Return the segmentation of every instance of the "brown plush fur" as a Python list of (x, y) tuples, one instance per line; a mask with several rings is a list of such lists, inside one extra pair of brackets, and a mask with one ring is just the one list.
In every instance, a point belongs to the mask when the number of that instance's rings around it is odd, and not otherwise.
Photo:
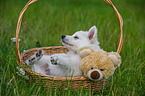
[[(119, 54), (115, 52), (108, 53), (104, 51), (95, 51), (89, 55), (85, 57), (81, 60), (81, 64), (80, 68), (82, 72), (83, 72), (86, 77), (87, 77), (88, 70), (89, 71), (93, 69), (98, 69), (102, 72), (103, 78), (103, 79), (107, 79), (109, 76), (113, 75), (113, 74), (115, 70), (115, 66), (119, 66), (121, 62), (121, 58)], [(109, 57), (109, 55), (113, 55), (117, 56), (115, 58)], [(114, 59), (118, 59), (117, 62), (118, 60), (117, 64), (115, 64)]]

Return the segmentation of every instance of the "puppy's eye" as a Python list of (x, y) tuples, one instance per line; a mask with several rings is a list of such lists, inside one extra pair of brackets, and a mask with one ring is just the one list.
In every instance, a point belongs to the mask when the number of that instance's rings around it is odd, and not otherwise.
[(100, 69), (100, 71), (104, 71), (104, 69)]
[(93, 69), (93, 67), (90, 68)]
[(79, 39), (79, 37), (77, 36), (73, 37), (76, 39)]

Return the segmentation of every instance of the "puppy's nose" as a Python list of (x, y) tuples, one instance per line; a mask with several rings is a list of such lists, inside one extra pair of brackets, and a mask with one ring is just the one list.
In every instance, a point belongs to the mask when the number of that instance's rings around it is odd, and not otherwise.
[(66, 36), (67, 35), (62, 35), (62, 39), (64, 39)]

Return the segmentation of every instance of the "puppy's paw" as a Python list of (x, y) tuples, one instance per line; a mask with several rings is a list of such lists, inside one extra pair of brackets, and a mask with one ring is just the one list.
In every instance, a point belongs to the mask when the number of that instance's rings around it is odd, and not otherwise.
[(58, 65), (61, 64), (61, 63), (58, 57), (54, 55), (52, 57), (51, 55), (50, 61), (51, 59), (51, 63), (54, 65)]
[(41, 59), (41, 58), (44, 54), (43, 50), (38, 50), (37, 52), (28, 59), (28, 63), (32, 65), (33, 64)]
[(31, 56), (28, 60), (28, 64), (31, 65), (33, 65), (36, 61), (36, 57), (35, 56)]
[(37, 58), (41, 58), (44, 54), (44, 51), (42, 50), (38, 50), (35, 54)]

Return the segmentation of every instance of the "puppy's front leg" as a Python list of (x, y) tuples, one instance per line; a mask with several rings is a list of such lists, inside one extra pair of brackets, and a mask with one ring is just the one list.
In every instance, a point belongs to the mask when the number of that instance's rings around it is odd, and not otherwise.
[(72, 61), (73, 63), (77, 61), (74, 59), (78, 57), (70, 55), (62, 53), (60, 54), (56, 54), (51, 56), (51, 63), (54, 65), (61, 65), (66, 67), (70, 67), (72, 65)]
[(24, 62), (31, 68), (33, 64), (40, 60), (41, 58), (44, 54), (43, 50), (38, 50), (37, 52)]
[(60, 54), (56, 54), (52, 55), (50, 59), (52, 64), (55, 65), (65, 65), (66, 62), (67, 64), (66, 60), (67, 58), (66, 54), (62, 53)]

